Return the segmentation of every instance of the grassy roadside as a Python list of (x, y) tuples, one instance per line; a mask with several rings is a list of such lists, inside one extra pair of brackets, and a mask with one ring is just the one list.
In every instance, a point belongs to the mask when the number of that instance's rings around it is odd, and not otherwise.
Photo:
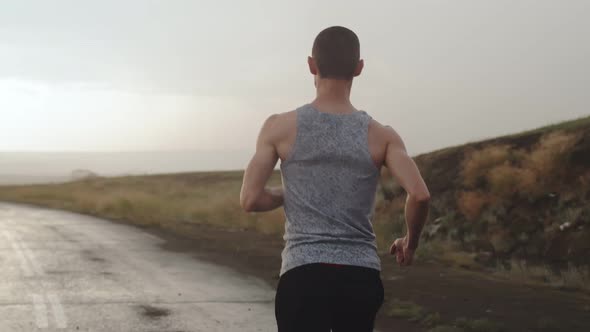
[[(191, 223), (211, 225), (232, 229), (252, 229), (265, 234), (278, 234), (283, 230), (282, 211), (278, 210), (263, 214), (244, 214), (239, 206), (238, 195), (243, 172), (230, 172), (193, 173), (149, 176), (132, 176), (112, 178), (96, 178), (52, 185), (6, 186), (0, 188), (0, 199), (15, 202), (35, 204), (58, 209), (62, 209), (143, 226), (156, 226), (173, 231), (178, 224)], [(275, 183), (281, 183), (278, 173), (270, 180)]]

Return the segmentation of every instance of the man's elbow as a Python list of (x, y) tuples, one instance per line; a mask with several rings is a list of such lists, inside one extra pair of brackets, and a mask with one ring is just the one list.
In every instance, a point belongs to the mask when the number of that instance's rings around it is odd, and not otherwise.
[(428, 190), (421, 190), (410, 195), (413, 197), (414, 201), (422, 205), (428, 205), (430, 201), (431, 196)]
[(427, 191), (426, 193), (421, 194), (416, 197), (416, 201), (421, 204), (427, 205), (430, 201), (430, 195)]
[(242, 209), (246, 212), (252, 212), (256, 211), (256, 198), (252, 196), (254, 195), (248, 194), (242, 194), (240, 197), (240, 205)]

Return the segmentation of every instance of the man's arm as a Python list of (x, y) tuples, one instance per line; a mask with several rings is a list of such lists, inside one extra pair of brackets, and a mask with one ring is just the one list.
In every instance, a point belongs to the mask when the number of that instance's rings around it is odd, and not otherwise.
[(404, 188), (408, 195), (406, 200), (405, 211), (405, 216), (407, 227), (407, 233), (406, 237), (396, 240), (390, 249), (390, 254), (397, 254), (398, 262), (402, 265), (407, 265), (411, 264), (414, 250), (417, 248), (421, 232), (428, 215), (430, 194), (426, 185), (414, 161), (407, 153), (404, 142), (398, 134), (390, 127), (386, 127), (387, 134), (387, 144), (385, 162), (387, 167), (398, 184)]
[(256, 151), (253, 157), (249, 163), (244, 174), (243, 182), (240, 194), (240, 206), (247, 212), (255, 212), (268, 211), (277, 208), (283, 204), (283, 194), (282, 187), (267, 188), (265, 186), (272, 173), (275, 166), (278, 160), (278, 155), (273, 141), (276, 136), (274, 134), (277, 115), (272, 115), (264, 123), (258, 137), (256, 147)]

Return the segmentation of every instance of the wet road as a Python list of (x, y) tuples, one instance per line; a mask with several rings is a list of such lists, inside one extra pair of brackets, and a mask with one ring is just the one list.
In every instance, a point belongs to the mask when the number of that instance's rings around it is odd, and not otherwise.
[(199, 261), (186, 254), (165, 251), (158, 246), (162, 240), (137, 228), (70, 213), (0, 203), (0, 331), (152, 331), (156, 332), (175, 331), (276, 331), (274, 312), (274, 290), (259, 279), (240, 274), (228, 268)]

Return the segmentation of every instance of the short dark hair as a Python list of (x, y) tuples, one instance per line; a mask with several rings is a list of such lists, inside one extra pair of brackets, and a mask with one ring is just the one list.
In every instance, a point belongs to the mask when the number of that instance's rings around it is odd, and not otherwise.
[(321, 31), (314, 40), (312, 51), (312, 56), (315, 60), (319, 73), (320, 77), (324, 78), (341, 79), (353, 79), (355, 70), (360, 58), (360, 43), (356, 34), (350, 29), (340, 26), (332, 26)]

